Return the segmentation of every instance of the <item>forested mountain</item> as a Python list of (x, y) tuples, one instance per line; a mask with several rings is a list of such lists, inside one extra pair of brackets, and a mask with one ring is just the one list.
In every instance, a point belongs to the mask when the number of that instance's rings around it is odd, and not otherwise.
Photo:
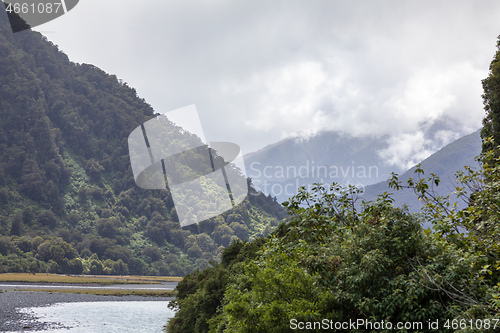
[[(0, 272), (18, 271), (72, 273), (141, 274), (183, 275), (197, 268), (205, 268), (211, 260), (217, 260), (221, 250), (236, 238), (245, 240), (267, 235), (284, 215), (284, 209), (273, 200), (251, 189), (249, 197), (241, 204), (220, 216), (184, 228), (180, 227), (169, 190), (143, 190), (136, 185), (131, 170), (127, 139), (133, 129), (155, 116), (153, 108), (137, 95), (136, 91), (116, 77), (88, 64), (77, 64), (70, 61), (66, 55), (39, 33), (28, 30), (13, 34), (6, 15), (2, 12), (0, 24)], [(189, 140), (189, 135), (173, 125), (172, 131), (177, 131), (176, 137)]]

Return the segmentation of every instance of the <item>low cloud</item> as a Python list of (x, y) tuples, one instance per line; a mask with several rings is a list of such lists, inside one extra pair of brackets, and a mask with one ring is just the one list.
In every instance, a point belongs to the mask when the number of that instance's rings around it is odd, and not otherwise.
[[(75, 61), (92, 63), (122, 78), (153, 106), (157, 112), (162, 113), (196, 103), (208, 140), (237, 142), (248, 153), (290, 136), (310, 137), (323, 130), (333, 130), (357, 136), (390, 136), (388, 151), (382, 152), (389, 162), (401, 165), (409, 164), (415, 156), (425, 156), (450, 138), (471, 132), (480, 127), (483, 114), (481, 96), (481, 79), (486, 78), (500, 28), (497, 15), (500, 5), (498, 1), (471, 2), (460, 1), (451, 6), (446, 2), (434, 2), (432, 6), (421, 1), (372, 1), (368, 2), (336, 1), (313, 2), (297, 1), (230, 1), (201, 2), (189, 1), (156, 1), (137, 3), (115, 0), (105, 1), (87, 0), (65, 16), (41, 26), (39, 30), (49, 30), (48, 38), (52, 40)], [(443, 129), (452, 133), (435, 137), (427, 133), (428, 129), (443, 119), (449, 119), (455, 127)], [(94, 22), (107, 22), (105, 28)]]

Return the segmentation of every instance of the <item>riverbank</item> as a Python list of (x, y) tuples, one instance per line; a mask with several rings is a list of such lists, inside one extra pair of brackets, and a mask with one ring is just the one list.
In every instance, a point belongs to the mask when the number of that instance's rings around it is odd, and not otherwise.
[(133, 295), (145, 296), (166, 297), (174, 297), (176, 294), (175, 288), (178, 282), (164, 282), (160, 284), (139, 284), (141, 285), (131, 284), (107, 285), (103, 286), (98, 284), (65, 284), (43, 283), (8, 282), (2, 283), (0, 282), (0, 291), (39, 291), (57, 293), (70, 293), (79, 294), (102, 295), (112, 295), (116, 296)]
[(82, 275), (68, 275), (41, 273), (37, 274), (17, 273), (8, 273), (4, 274), (0, 274), (0, 290), (23, 291), (41, 291), (57, 293), (67, 293), (101, 295), (113, 295), (117, 296), (130, 295), (170, 297), (175, 296), (175, 287), (182, 277), (150, 276), (102, 276), (94, 275), (90, 276)]
[(65, 293), (33, 292), (20, 291), (5, 291), (0, 293), (0, 306), (2, 310), (0, 313), (0, 332), (16, 332), (45, 330), (58, 325), (55, 323), (50, 324), (38, 322), (36, 318), (29, 314), (25, 313), (20, 313), (17, 309), (25, 308), (45, 306), (57, 303), (82, 302), (108, 302), (112, 301), (116, 302), (129, 301), (170, 301), (175, 298), (169, 297), (148, 297), (132, 295), (122, 296), (111, 296)]
[(180, 282), (183, 277), (165, 276), (135, 276), (113, 275), (71, 275), (63, 274), (41, 273), (2, 273), (0, 276), (0, 282), (25, 282), (50, 283), (87, 284), (85, 283), (105, 285), (114, 284), (159, 284), (165, 282)]

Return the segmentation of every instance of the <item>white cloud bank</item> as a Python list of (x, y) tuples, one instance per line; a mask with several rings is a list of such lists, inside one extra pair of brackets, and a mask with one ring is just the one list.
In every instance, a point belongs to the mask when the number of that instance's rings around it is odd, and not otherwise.
[(92, 63), (124, 79), (160, 113), (196, 103), (208, 141), (233, 141), (241, 146), (246, 153), (298, 133), (309, 136), (323, 130), (335, 130), (357, 135), (389, 136), (390, 148), (380, 153), (393, 165), (408, 166), (451, 140), (479, 128), (483, 116), (481, 79), (485, 78), (494, 53), (496, 36), (500, 34), (499, 1), (493, 1), (346, 1), (175, 1), (85, 0), (64, 16), (38, 28), (52, 40), (75, 61)]

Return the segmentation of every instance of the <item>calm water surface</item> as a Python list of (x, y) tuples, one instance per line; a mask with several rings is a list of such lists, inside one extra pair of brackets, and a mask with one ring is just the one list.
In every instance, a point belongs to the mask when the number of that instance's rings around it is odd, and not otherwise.
[(58, 323), (54, 328), (46, 331), (36, 331), (39, 332), (110, 332), (146, 332), (150, 333), (157, 332), (163, 332), (163, 327), (167, 323), (168, 319), (174, 316), (174, 312), (166, 307), (169, 302), (165, 301), (120, 301), (118, 302), (90, 302), (60, 303), (45, 307), (27, 308), (21, 311), (32, 313), (39, 318), (38, 320), (42, 322), (53, 323)]

